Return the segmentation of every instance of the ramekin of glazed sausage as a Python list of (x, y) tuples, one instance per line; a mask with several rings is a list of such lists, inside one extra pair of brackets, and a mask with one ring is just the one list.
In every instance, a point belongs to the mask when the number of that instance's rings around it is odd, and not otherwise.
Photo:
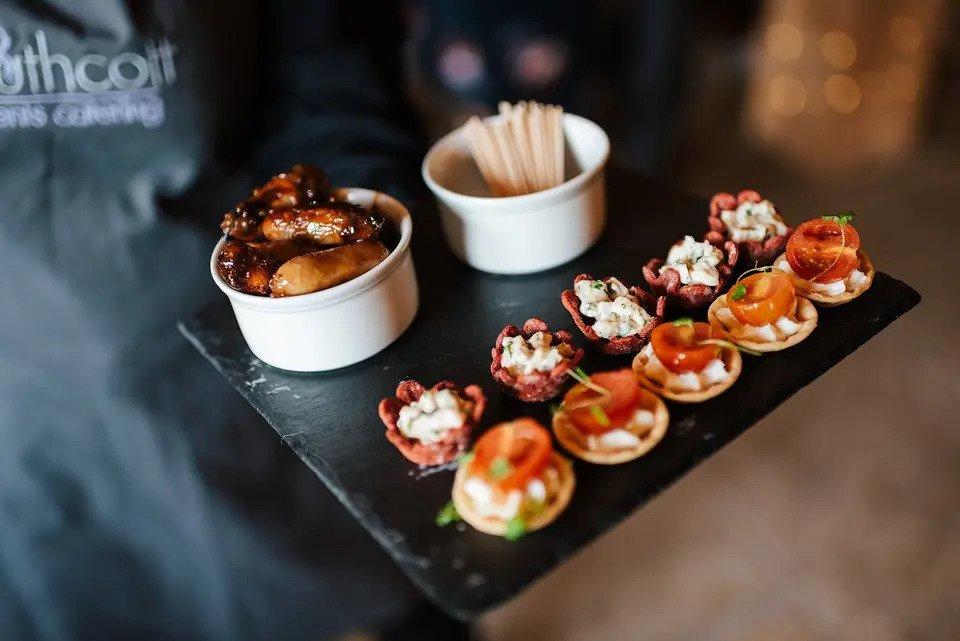
[(299, 165), (254, 190), (251, 197), (226, 214), (221, 227), (226, 234), (215, 246), (210, 263), (211, 274), (218, 287), (228, 296), (245, 339), (253, 354), (271, 366), (294, 371), (325, 371), (351, 365), (377, 353), (396, 340), (411, 323), (418, 307), (418, 291), (410, 248), (412, 220), (404, 205), (386, 194), (362, 188), (331, 188), (317, 168)]

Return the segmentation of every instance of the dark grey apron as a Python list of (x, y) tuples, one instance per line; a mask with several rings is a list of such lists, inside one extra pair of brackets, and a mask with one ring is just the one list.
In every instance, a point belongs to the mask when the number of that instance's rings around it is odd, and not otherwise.
[[(60, 1), (0, 6), (0, 639), (288, 639), (315, 638), (392, 613), (406, 589), (391, 564), (262, 425), (178, 336), (173, 324), (211, 295), (207, 264), (219, 213), (212, 211), (196, 226), (168, 217), (160, 203), (177, 203), (215, 163), (208, 147), (216, 126), (210, 110), (223, 95), (208, 83), (210, 69), (230, 67), (196, 44), (211, 39), (186, 12), (191, 2)], [(211, 490), (211, 479), (245, 480), (262, 499), (237, 510), (227, 490)], [(257, 512), (274, 498), (295, 513)], [(305, 558), (294, 559), (291, 540), (307, 540)]]

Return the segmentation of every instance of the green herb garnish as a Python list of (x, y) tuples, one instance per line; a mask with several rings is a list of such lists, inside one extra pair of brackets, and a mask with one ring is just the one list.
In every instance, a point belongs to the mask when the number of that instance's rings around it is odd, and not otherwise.
[(589, 405), (589, 410), (594, 419), (601, 425), (605, 427), (610, 425), (610, 419), (600, 405), (596, 404)]
[(747, 289), (744, 284), (740, 283), (731, 290), (730, 295), (731, 300), (738, 301), (743, 299), (747, 294)]
[(594, 289), (601, 290), (605, 290), (606, 287), (603, 281), (595, 281), (592, 286)]
[(747, 276), (753, 273), (762, 273), (772, 271), (777, 268), (773, 266), (765, 266), (761, 267), (755, 266), (755, 267), (745, 271), (738, 277), (737, 282), (738, 282)]
[(579, 367), (573, 370), (567, 370), (567, 374), (586, 387), (604, 396), (611, 394), (607, 389), (592, 382), (592, 381), (588, 374), (581, 368)]
[(525, 522), (521, 517), (517, 516), (508, 521), (506, 524), (506, 530), (503, 537), (510, 541), (515, 541), (522, 537), (527, 531), (527, 527)]
[(835, 222), (841, 225), (846, 225), (856, 217), (855, 213), (851, 211), (845, 211), (837, 215), (825, 215), (820, 217), (824, 220)]
[(711, 339), (704, 339), (698, 343), (702, 345), (715, 345), (726, 348), (736, 350), (754, 356), (761, 356), (763, 353), (722, 339), (709, 338)]
[(501, 456), (493, 460), (488, 473), (491, 478), (499, 481), (509, 476), (512, 471), (512, 466), (507, 458)]
[(459, 514), (452, 500), (450, 501), (439, 510), (436, 516), (435, 521), (437, 526), (442, 527), (461, 520), (461, 516)]
[(686, 326), (691, 326), (692, 328), (694, 322), (691, 318), (687, 317), (683, 317), (673, 321), (673, 325), (677, 327)]
[(472, 461), (476, 454), (472, 451), (469, 451), (462, 454), (458, 459), (458, 466), (463, 466), (468, 464)]

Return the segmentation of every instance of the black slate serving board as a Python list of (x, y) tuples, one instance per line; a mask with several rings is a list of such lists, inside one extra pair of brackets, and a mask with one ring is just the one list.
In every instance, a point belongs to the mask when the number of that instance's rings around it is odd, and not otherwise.
[[(179, 326), (182, 332), (268, 422), (368, 530), (430, 599), (454, 616), (468, 619), (507, 599), (632, 512), (849, 354), (919, 302), (919, 293), (893, 277), (878, 272), (871, 291), (839, 308), (822, 309), (818, 328), (806, 341), (788, 351), (757, 358), (746, 356), (741, 379), (722, 396), (698, 405), (669, 404), (672, 423), (662, 442), (645, 458), (612, 468), (576, 462), (577, 487), (571, 505), (555, 523), (514, 543), (476, 532), (462, 524), (440, 528), (433, 524), (437, 509), (449, 501), (453, 470), (422, 472), (408, 462), (386, 441), (376, 409), (380, 398), (392, 394), (398, 381), (410, 377), (429, 385), (441, 379), (481, 384), (490, 400), (483, 422), (485, 427), (524, 413), (549, 425), (549, 404), (524, 404), (501, 393), (489, 375), (490, 349), (501, 327), (538, 315), (555, 328), (570, 328), (580, 344), (585, 345), (558, 297), (577, 274), (615, 275), (628, 284), (642, 283), (641, 267), (650, 256), (664, 256), (669, 245), (686, 232), (699, 237), (705, 231), (706, 201), (686, 196), (658, 182), (621, 170), (608, 177), (609, 219), (606, 233), (595, 248), (571, 263), (539, 275), (505, 278), (478, 273), (457, 262), (443, 246), (433, 211), (415, 211), (414, 254), (421, 290), (421, 307), (413, 325), (394, 345), (363, 363), (327, 374), (305, 375), (279, 371), (263, 364), (248, 351), (225, 298)], [(582, 365), (588, 371), (629, 366), (630, 358), (605, 356), (589, 351)], [(864, 245), (882, 268), (884, 250), (863, 237)]]

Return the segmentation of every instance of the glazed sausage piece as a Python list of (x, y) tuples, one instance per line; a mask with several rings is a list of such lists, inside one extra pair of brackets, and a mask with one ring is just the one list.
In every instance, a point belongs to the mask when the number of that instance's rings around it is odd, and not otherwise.
[(350, 242), (372, 239), (376, 237), (383, 223), (381, 218), (352, 203), (341, 201), (333, 201), (307, 209), (300, 208), (270, 211), (261, 225), (262, 234), (269, 240), (307, 239), (322, 245), (339, 245)]
[(276, 267), (272, 269), (267, 258), (259, 251), (244, 243), (231, 240), (224, 244), (217, 258), (217, 270), (222, 279), (232, 288), (245, 293), (259, 295), (268, 295), (270, 278)]
[(225, 213), (220, 226), (222, 231), (231, 238), (242, 241), (252, 241), (262, 238), (261, 229), (261, 224), (268, 211), (267, 207), (258, 201), (248, 200), (240, 203), (233, 209)]
[(310, 206), (329, 199), (331, 192), (331, 188), (325, 173), (320, 169), (312, 165), (296, 164), (290, 170), (274, 176), (262, 186), (253, 190), (251, 198), (265, 204), (270, 209), (278, 209), (296, 207)]
[(292, 258), (317, 251), (317, 247), (311, 243), (300, 241), (261, 242), (247, 243), (228, 241), (223, 247), (217, 259), (218, 274), (235, 290), (257, 295), (269, 295), (269, 281), (274, 272), (283, 264)]
[(249, 247), (258, 252), (272, 265), (271, 274), (276, 271), (279, 266), (293, 258), (307, 254), (316, 252), (321, 249), (313, 243), (303, 240), (291, 240), (287, 241), (280, 241), (252, 242), (248, 243)]
[(272, 296), (279, 297), (305, 294), (320, 291), (348, 281), (372, 269), (388, 256), (389, 252), (385, 246), (378, 241), (363, 241), (296, 257), (286, 262), (274, 273), (269, 285)]
[(225, 214), (221, 226), (222, 231), (232, 238), (245, 241), (253, 241), (261, 238), (261, 223), (270, 211), (303, 207), (312, 207), (322, 203), (330, 198), (332, 190), (324, 172), (315, 166), (298, 164), (288, 171), (274, 176), (263, 185), (252, 190), (252, 195)]

